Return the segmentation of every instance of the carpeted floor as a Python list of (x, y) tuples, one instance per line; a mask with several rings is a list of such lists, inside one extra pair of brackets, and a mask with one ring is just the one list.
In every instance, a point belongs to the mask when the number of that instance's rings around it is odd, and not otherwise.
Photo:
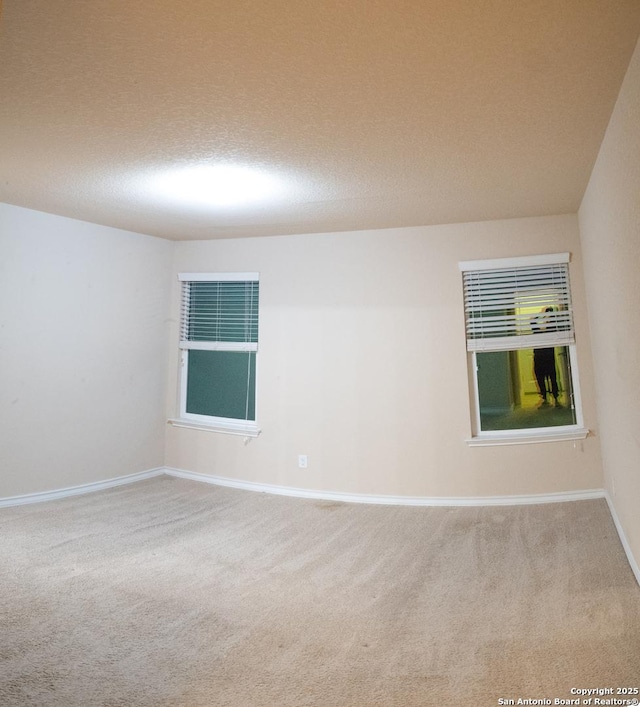
[(60, 501), (0, 510), (0, 706), (5, 707), (307, 707), (414, 707), (509, 704), (498, 700), (574, 698), (570, 688), (640, 687), (640, 590), (630, 570), (604, 500), (532, 506), (473, 508), (428, 508), (340, 504), (251, 493), (161, 476), (133, 485)]

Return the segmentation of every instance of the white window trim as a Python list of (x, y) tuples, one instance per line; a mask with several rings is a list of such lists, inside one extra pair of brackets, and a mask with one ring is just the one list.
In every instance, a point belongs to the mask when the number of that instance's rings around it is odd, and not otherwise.
[(483, 260), (467, 261), (459, 261), (459, 270), (463, 272), (477, 270), (481, 270), (506, 269), (520, 267), (528, 267), (547, 265), (561, 264), (570, 262), (570, 254), (567, 252), (563, 253), (550, 254)]
[(480, 409), (478, 383), (476, 372), (477, 367), (476, 358), (477, 352), (469, 352), (473, 375), (472, 377), (473, 383), (474, 407), (473, 434), (471, 438), (465, 441), (471, 446), (477, 446), (491, 444), (507, 444), (528, 443), (540, 441), (555, 441), (565, 439), (584, 439), (590, 431), (584, 427), (576, 350), (576, 346), (573, 344), (568, 346), (571, 371), (574, 408), (577, 422), (573, 425), (566, 425), (555, 427), (529, 428), (509, 430), (484, 431), (480, 430)]
[[(476, 355), (479, 351), (472, 351), (467, 353), (473, 389), (473, 415), (471, 437), (464, 441), (470, 446), (495, 446), (578, 440), (586, 438), (590, 431), (584, 427), (581, 392), (575, 343), (565, 344), (569, 351), (576, 424), (563, 426), (490, 431), (480, 431), (480, 411)], [(541, 255), (473, 261), (459, 261), (459, 271), (464, 272), (474, 270), (484, 270), (570, 263), (570, 253), (558, 253)]]
[[(186, 361), (189, 349), (204, 350), (250, 351), (256, 352), (255, 387), (258, 391), (258, 343), (191, 342), (180, 341), (180, 372), (179, 379), (178, 418), (169, 418), (168, 423), (176, 427), (186, 428), (242, 436), (246, 438), (256, 438), (262, 433), (258, 423), (258, 405), (257, 392), (254, 402), (255, 420), (247, 420), (209, 416), (186, 412), (187, 374), (188, 376)], [(179, 282), (219, 282), (252, 281), (259, 282), (259, 272), (226, 272), (224, 273), (178, 273)]]
[(558, 432), (552, 432), (553, 428), (530, 428), (526, 430), (514, 430), (512, 435), (503, 431), (495, 432), (484, 432), (475, 437), (465, 440), (468, 446), (500, 446), (563, 441), (572, 441), (585, 439), (590, 432), (587, 428), (576, 425), (557, 428)]
[(245, 423), (224, 418), (217, 418), (202, 416), (205, 421), (201, 422), (194, 419), (176, 418), (172, 418), (167, 421), (171, 424), (176, 427), (228, 434), (237, 435), (247, 438), (256, 438), (261, 434), (261, 430), (256, 422), (248, 421)]
[(212, 282), (236, 282), (259, 281), (259, 272), (226, 272), (224, 273), (179, 273), (177, 278), (181, 281)]

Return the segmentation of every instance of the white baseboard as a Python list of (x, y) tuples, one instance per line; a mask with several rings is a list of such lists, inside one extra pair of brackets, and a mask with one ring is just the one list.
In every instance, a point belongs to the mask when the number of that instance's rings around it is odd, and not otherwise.
[(313, 490), (237, 480), (224, 477), (214, 476), (167, 467), (162, 467), (141, 472), (92, 483), (43, 492), (0, 498), (0, 508), (56, 500), (107, 489), (163, 475), (167, 475), (221, 486), (271, 494), (302, 498), (364, 504), (445, 507), (468, 506), (494, 506), (538, 504), (605, 498), (620, 539), (635, 578), (640, 586), (640, 567), (633, 554), (609, 494), (603, 489), (595, 489), (571, 492), (485, 497), (423, 497), (359, 494)]
[(158, 468), (150, 470), (92, 483), (48, 491), (2, 498), (0, 498), (0, 508), (62, 499), (67, 497), (89, 493), (139, 481), (162, 475), (165, 473), (164, 468)]
[(597, 489), (546, 494), (517, 495), (489, 497), (420, 497), (375, 495), (320, 491), (243, 481), (171, 468), (163, 469), (167, 475), (228, 487), (266, 493), (304, 498), (352, 503), (442, 507), (471, 506), (494, 506), (540, 504), (605, 498), (634, 576), (640, 586), (640, 568), (633, 554), (609, 495), (604, 489)]
[(520, 495), (485, 497), (425, 497), (358, 494), (313, 490), (243, 481), (165, 467), (164, 471), (168, 475), (227, 487), (286, 496), (351, 503), (358, 503), (383, 505), (430, 506), (454, 507), (459, 506), (486, 506), (539, 504), (605, 498), (605, 491), (601, 489), (545, 494)]
[(0, 508), (54, 500), (98, 491), (163, 475), (167, 475), (221, 486), (277, 495), (312, 499), (365, 504), (446, 507), (465, 506), (486, 506), (540, 504), (602, 498), (607, 498), (617, 528), (621, 531), (610, 500), (603, 489), (597, 489), (546, 494), (471, 497), (427, 497), (361, 494), (315, 490), (245, 481), (166, 467), (145, 471), (92, 483), (48, 491), (3, 498), (0, 498)]
[(634, 556), (621, 524), (612, 500), (608, 492), (605, 492), (605, 497), (613, 520), (621, 542), (627, 556), (628, 561), (638, 583), (640, 586), (640, 567)]

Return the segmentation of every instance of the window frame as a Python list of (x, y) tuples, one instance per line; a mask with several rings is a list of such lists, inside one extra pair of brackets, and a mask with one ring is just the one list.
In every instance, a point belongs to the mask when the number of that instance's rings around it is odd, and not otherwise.
[[(469, 348), (469, 339), (465, 334), (469, 383), (471, 398), (471, 437), (465, 441), (471, 446), (503, 445), (584, 439), (589, 433), (584, 424), (576, 345), (575, 340), (555, 346), (565, 346), (569, 353), (569, 364), (572, 388), (572, 398), (576, 422), (571, 425), (554, 426), (501, 430), (482, 430), (478, 376), (477, 354), (482, 352), (501, 351), (513, 351), (534, 347), (529, 337), (522, 337), (519, 347), (515, 345), (518, 337), (514, 336), (514, 348), (506, 348), (503, 341), (493, 348), (489, 340), (480, 347)], [(568, 269), (570, 258), (569, 253), (459, 262), (459, 268), (462, 274), (475, 271), (534, 267), (542, 265), (566, 264)], [(571, 285), (568, 280), (567, 288), (570, 297)], [(466, 306), (462, 308), (466, 319), (467, 311)]]
[[(261, 431), (258, 424), (258, 402), (257, 398), (258, 380), (258, 342), (191, 341), (187, 343), (182, 336), (185, 306), (183, 283), (204, 282), (260, 282), (259, 272), (225, 272), (223, 273), (179, 273), (178, 278), (181, 284), (180, 301), (180, 320), (181, 332), (179, 345), (180, 351), (179, 365), (180, 369), (179, 376), (178, 417), (169, 421), (175, 426), (192, 428), (257, 438)], [(187, 400), (189, 369), (189, 355), (191, 350), (239, 352), (255, 353), (254, 393), (253, 406), (255, 420), (205, 415), (187, 411)], [(258, 300), (258, 330), (260, 306)]]

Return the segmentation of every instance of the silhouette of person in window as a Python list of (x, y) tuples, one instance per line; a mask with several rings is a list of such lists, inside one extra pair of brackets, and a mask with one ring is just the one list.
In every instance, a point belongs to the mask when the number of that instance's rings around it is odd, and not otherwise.
[[(534, 358), (534, 372), (537, 384), (542, 401), (540, 407), (545, 407), (549, 405), (547, 398), (548, 392), (553, 396), (555, 407), (562, 407), (558, 400), (559, 396), (555, 357), (555, 350), (552, 346), (543, 348), (536, 348), (533, 350)], [(554, 311), (553, 307), (546, 307), (541, 314), (534, 318), (531, 323), (531, 328), (534, 333), (541, 333), (549, 330), (552, 325), (552, 318), (547, 315)]]

